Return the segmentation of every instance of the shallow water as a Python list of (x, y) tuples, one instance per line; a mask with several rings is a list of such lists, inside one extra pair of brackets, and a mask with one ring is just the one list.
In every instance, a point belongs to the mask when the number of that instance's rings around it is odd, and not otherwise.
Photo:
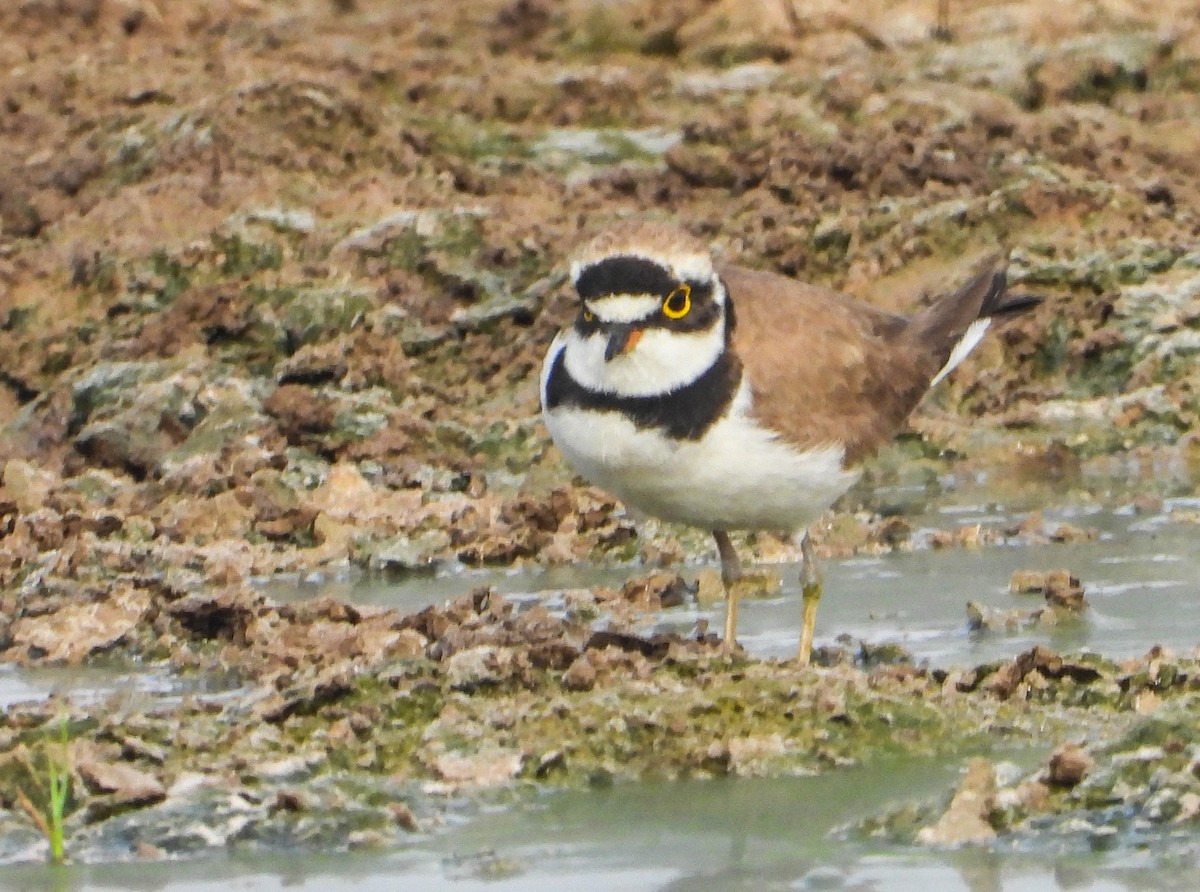
[(19, 668), (12, 665), (0, 665), (0, 708), (6, 708), (16, 703), (46, 699), (51, 696), (63, 697), (80, 704), (92, 704), (113, 697), (126, 701), (138, 699), (160, 701), (190, 694), (212, 696), (227, 695), (237, 689), (238, 679), (228, 675), (195, 675), (184, 677), (172, 675), (163, 668), (130, 669), (126, 664), (107, 666), (101, 662), (85, 666), (55, 666)]
[[(1195, 523), (1171, 521), (1172, 511), (1195, 510), (1194, 500), (1167, 500), (1161, 512), (1147, 516), (1096, 509), (1066, 509), (1045, 513), (1048, 527), (1061, 522), (1100, 531), (1096, 540), (1069, 544), (987, 546), (978, 548), (928, 549), (824, 562), (825, 592), (818, 611), (816, 645), (833, 644), (844, 634), (869, 643), (900, 643), (916, 657), (944, 667), (1009, 658), (1036, 643), (1069, 652), (1091, 650), (1117, 659), (1142, 654), (1156, 644), (1187, 652), (1200, 645), (1200, 530)], [(638, 568), (565, 568), (500, 572), (474, 571), (394, 579), (373, 577), (333, 580), (319, 578), (270, 583), (265, 590), (280, 601), (328, 595), (355, 602), (413, 611), (485, 584), (516, 598), (541, 598), (553, 606), (558, 590), (599, 585), (621, 586)], [(1039, 597), (1008, 592), (1013, 571), (1068, 569), (1082, 580), (1090, 608), (1081, 620), (1013, 633), (970, 633), (967, 623), (966, 603), (976, 601), (998, 610), (1033, 609), (1040, 605)], [(791, 657), (795, 650), (800, 618), (799, 566), (782, 564), (759, 568), (780, 575), (784, 586), (778, 598), (742, 600), (739, 618), (739, 641), (750, 654), (762, 657)], [(921, 522), (943, 529), (976, 523), (997, 528), (1019, 521), (1024, 515), (986, 505), (945, 507), (917, 519), (915, 538), (921, 538)], [(683, 607), (663, 612), (655, 627), (687, 633), (701, 620), (720, 631), (725, 607), (719, 603), (711, 608)]]
[(736, 779), (622, 786), (587, 792), (545, 793), (516, 807), (486, 809), (460, 824), (415, 837), (407, 849), (390, 853), (229, 855), (197, 861), (113, 864), (53, 869), (31, 866), (0, 870), (0, 890), (70, 889), (199, 892), (245, 889), (404, 889), (408, 892), (445, 889), (487, 892), (558, 892), (562, 890), (842, 890), (1058, 892), (1102, 892), (1139, 889), (1194, 889), (1200, 887), (1200, 866), (1194, 856), (1148, 851), (1084, 854), (988, 852), (977, 849), (939, 852), (847, 841), (830, 829), (869, 815), (887, 801), (941, 795), (953, 781), (953, 769), (925, 761), (905, 761), (808, 778)]
[[(230, 855), (193, 861), (78, 866), (56, 870), (32, 865), (0, 869), (0, 890), (67, 889), (378, 889), (544, 890), (585, 889), (991, 890), (1033, 892), (1200, 888), (1200, 839), (1183, 836), (1155, 846), (1080, 854), (1080, 845), (1051, 839), (994, 851), (940, 852), (849, 840), (832, 831), (902, 800), (945, 796), (960, 760), (952, 764), (894, 763), (812, 777), (627, 785), (586, 792), (546, 792), (486, 806), (413, 838), (410, 847), (386, 853)], [(1102, 530), (1098, 540), (1074, 544), (918, 551), (826, 563), (826, 595), (818, 615), (818, 645), (844, 634), (874, 642), (895, 642), (942, 667), (1008, 658), (1038, 642), (1064, 653), (1090, 649), (1114, 658), (1143, 653), (1156, 643), (1190, 652), (1200, 641), (1200, 548), (1196, 524), (1172, 521), (1173, 509), (1196, 510), (1192, 501), (1169, 501), (1157, 514), (1063, 510), (1046, 518)], [(461, 573), (394, 581), (377, 578), (296, 581), (268, 586), (272, 597), (304, 598), (319, 594), (409, 610), (488, 584), (520, 598), (547, 598), (565, 587), (621, 583), (633, 570), (612, 568), (511, 573)], [(970, 634), (966, 623), (965, 602), (975, 599), (997, 609), (1037, 607), (1038, 599), (1008, 593), (1013, 570), (1067, 568), (1082, 578), (1091, 608), (1079, 622), (1009, 634)], [(125, 671), (25, 670), (0, 675), (0, 703), (57, 691), (71, 697), (98, 697), (120, 690), (148, 698), (179, 695), (179, 684), (155, 674)], [(778, 598), (744, 602), (739, 637), (749, 651), (766, 657), (792, 654), (800, 611), (796, 567), (780, 566), (785, 588)], [(938, 508), (920, 522), (943, 528), (967, 524), (1002, 525), (1015, 519), (1003, 510), (982, 504)], [(660, 616), (658, 625), (687, 631), (701, 618), (720, 628), (723, 607), (679, 608)], [(1033, 749), (1013, 756), (1022, 764), (1035, 765), (1048, 754)]]

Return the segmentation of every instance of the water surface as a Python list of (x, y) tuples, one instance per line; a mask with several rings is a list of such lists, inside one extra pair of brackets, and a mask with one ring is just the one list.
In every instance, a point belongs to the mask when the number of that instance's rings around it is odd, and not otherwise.
[[(0, 889), (164, 889), (180, 892), (253, 889), (555, 890), (887, 890), (997, 892), (1108, 892), (1112, 890), (1200, 888), (1200, 836), (1164, 837), (1162, 846), (1082, 853), (1077, 842), (1050, 839), (991, 850), (934, 851), (853, 840), (835, 830), (903, 800), (942, 797), (953, 786), (959, 759), (950, 764), (896, 762), (808, 777), (631, 784), (585, 792), (542, 791), (479, 807), (413, 837), (404, 850), (340, 855), (296, 852), (234, 853), (192, 861), (89, 865), (53, 870), (37, 864), (0, 869)], [(1112, 657), (1139, 655), (1157, 643), (1188, 652), (1200, 643), (1200, 542), (1195, 524), (1172, 521), (1171, 511), (1192, 503), (1170, 502), (1157, 514), (1066, 509), (1050, 519), (1101, 530), (1098, 539), (1071, 544), (918, 551), (826, 562), (826, 593), (818, 617), (818, 645), (842, 636), (903, 644), (918, 658), (946, 667), (1010, 657), (1038, 642), (1065, 653), (1091, 649)], [(563, 588), (622, 583), (636, 568), (565, 569), (513, 573), (453, 573), (400, 580), (365, 577), (272, 583), (271, 596), (296, 599), (324, 595), (411, 611), (487, 584), (522, 600), (554, 601)], [(971, 634), (964, 605), (973, 599), (998, 609), (1037, 607), (1037, 599), (1008, 593), (1013, 570), (1068, 568), (1082, 579), (1091, 607), (1080, 621), (1008, 634)], [(96, 697), (123, 690), (131, 696), (177, 696), (178, 683), (154, 673), (94, 670), (11, 670), (0, 673), (0, 701), (7, 703), (56, 691), (72, 697)], [(759, 656), (789, 656), (794, 648), (800, 611), (796, 567), (780, 566), (784, 588), (776, 599), (744, 601), (740, 629), (741, 644)], [(971, 523), (1005, 525), (1015, 518), (1003, 509), (981, 503), (937, 509), (923, 521), (942, 528)], [(669, 610), (647, 624), (687, 631), (701, 618), (720, 629), (723, 606), (705, 610), (692, 606)], [(1011, 756), (1028, 767), (1042, 762), (1048, 754), (1035, 747)]]

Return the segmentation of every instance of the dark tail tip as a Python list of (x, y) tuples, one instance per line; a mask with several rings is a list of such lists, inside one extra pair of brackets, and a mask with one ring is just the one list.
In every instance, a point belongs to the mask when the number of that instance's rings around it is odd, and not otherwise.
[(1041, 296), (1030, 294), (1008, 294), (1001, 292), (1000, 297), (992, 306), (986, 307), (984, 315), (991, 317), (1012, 316), (1028, 311), (1042, 303), (1045, 299)]

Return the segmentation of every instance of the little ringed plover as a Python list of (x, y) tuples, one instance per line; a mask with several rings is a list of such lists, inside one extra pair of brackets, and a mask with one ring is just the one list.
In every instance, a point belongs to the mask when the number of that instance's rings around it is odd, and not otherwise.
[[(634, 508), (663, 519), (708, 529), (715, 537), (728, 598), (724, 641), (732, 648), (736, 637), (738, 561), (729, 530), (805, 531), (858, 477), (863, 460), (896, 433), (925, 393), (965, 358), (992, 324), (1032, 307), (1039, 298), (1007, 295), (1004, 262), (993, 256), (956, 290), (907, 317), (885, 312), (833, 291), (772, 273), (715, 263), (703, 246), (675, 228), (653, 223), (617, 227), (600, 236), (574, 260), (569, 276), (580, 300), (578, 316), (551, 342), (540, 381), (544, 417), (552, 438), (572, 467)], [(806, 532), (802, 539), (804, 604), (798, 660), (808, 663), (821, 585)]]

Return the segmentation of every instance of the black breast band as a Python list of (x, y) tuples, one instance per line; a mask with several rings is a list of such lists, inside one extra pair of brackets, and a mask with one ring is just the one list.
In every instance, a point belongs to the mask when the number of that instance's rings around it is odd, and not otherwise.
[(595, 411), (622, 413), (639, 429), (658, 429), (669, 437), (685, 440), (698, 440), (727, 410), (735, 396), (741, 380), (742, 370), (740, 361), (728, 350), (723, 351), (713, 365), (694, 381), (672, 391), (652, 396), (624, 396), (590, 390), (574, 379), (565, 368), (565, 348), (556, 356), (546, 384), (546, 406), (548, 410), (563, 406)]

